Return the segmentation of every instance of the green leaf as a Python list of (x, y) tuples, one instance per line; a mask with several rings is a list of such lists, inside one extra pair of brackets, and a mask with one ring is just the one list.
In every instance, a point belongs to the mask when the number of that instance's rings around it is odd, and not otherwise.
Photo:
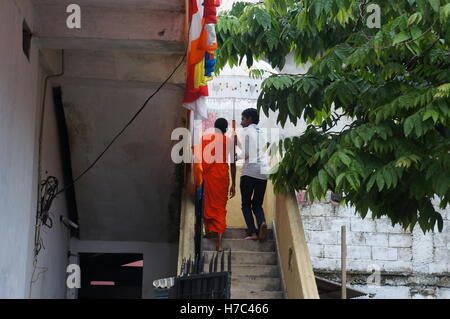
[(346, 155), (345, 153), (341, 152), (339, 152), (338, 155), (340, 159), (346, 166), (350, 166), (351, 162), (351, 158)]
[(310, 168), (312, 166), (318, 161), (320, 154), (321, 153), (316, 153), (308, 160), (307, 164)]
[(393, 45), (395, 45), (410, 39), (410, 34), (407, 32), (403, 31), (395, 35), (393, 39)]
[(439, 12), (440, 8), (440, 0), (428, 0), (431, 6), (435, 12)]
[(407, 25), (410, 26), (413, 24), (419, 24), (421, 22), (422, 18), (422, 14), (419, 12), (415, 12), (417, 13), (412, 14), (408, 20)]
[(345, 177), (346, 173), (344, 172), (345, 173), (341, 173), (336, 179), (336, 186), (337, 188), (340, 187), (341, 184), (344, 177)]
[(372, 188), (376, 180), (376, 176), (374, 173), (370, 178), (368, 183), (367, 184), (366, 191), (369, 192), (370, 192), (370, 191)]
[(296, 101), (296, 97), (294, 93), (290, 93), (287, 100), (289, 112), (293, 115), (295, 116), (299, 115), (297, 114)]
[(414, 121), (412, 117), (408, 117), (405, 121), (404, 126), (404, 135), (408, 137), (414, 128)]
[(392, 178), (387, 169), (384, 169), (382, 172), (383, 177), (388, 190), (391, 187), (393, 179)]
[(419, 27), (415, 26), (413, 26), (410, 31), (411, 35), (412, 40), (413, 39), (417, 39), (421, 36), (423, 32), (422, 31)]
[(376, 182), (378, 187), (378, 191), (382, 192), (381, 191), (383, 190), (385, 183), (384, 179), (382, 175), (383, 174), (377, 173), (376, 178)]
[(319, 17), (323, 11), (326, 15), (327, 14), (331, 11), (332, 4), (332, 1), (328, 0), (316, 0), (315, 7), (315, 13), (316, 17)]
[(327, 190), (327, 174), (325, 170), (320, 170), (318, 174), (319, 179), (320, 183), (321, 186), (323, 191), (326, 192)]
[(318, 198), (319, 196), (320, 198), (320, 185), (317, 177), (315, 177), (312, 181), (312, 187), (313, 195)]
[(277, 34), (276, 31), (275, 31), (271, 29), (265, 33), (266, 42), (270, 51), (272, 51), (278, 47), (279, 39)]
[(353, 189), (353, 190), (357, 190), (359, 185), (359, 184), (354, 175), (348, 174), (350, 175), (346, 175), (346, 178), (349, 183)]

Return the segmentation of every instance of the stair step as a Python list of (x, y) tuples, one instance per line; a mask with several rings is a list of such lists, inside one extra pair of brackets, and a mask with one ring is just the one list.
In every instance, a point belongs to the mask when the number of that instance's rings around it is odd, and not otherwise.
[(233, 289), (232, 287), (231, 292), (231, 298), (234, 299), (284, 299), (282, 291), (257, 291), (247, 290)]
[[(238, 228), (227, 228), (223, 237), (223, 248), (226, 250), (231, 249), (232, 255), (231, 272), (232, 270), (231, 298), (236, 299), (283, 299), (282, 284), (277, 260), (276, 247), (272, 230), (268, 229), (268, 237), (266, 241), (262, 242), (243, 239), (247, 236), (246, 229)], [(205, 263), (205, 269), (209, 269), (209, 263), (212, 257), (215, 253), (215, 238), (208, 239), (204, 238), (202, 242), (204, 252), (206, 256)], [(225, 269), (228, 269), (228, 256), (225, 254)], [(222, 255), (219, 253), (218, 270), (220, 270), (221, 259)]]
[(251, 265), (249, 264), (245, 265), (239, 264), (241, 265), (232, 265), (231, 272), (232, 270), (232, 275), (233, 277), (238, 276), (248, 276), (269, 277), (277, 277), (280, 275), (278, 266), (276, 265)]
[(278, 277), (269, 277), (247, 276), (232, 276), (232, 285), (233, 289), (237, 290), (256, 291), (280, 291), (281, 287), (281, 279)]
[[(258, 241), (239, 239), (223, 239), (222, 245), (225, 250), (227, 250), (231, 248), (232, 252), (242, 251), (265, 252), (275, 252), (275, 242), (272, 240), (268, 240), (262, 243)], [(203, 249), (206, 251), (215, 250), (215, 239), (207, 239), (203, 238)]]
[[(243, 251), (239, 251), (233, 252), (232, 250), (232, 265), (247, 264), (273, 265), (277, 265), (277, 254), (274, 252), (265, 252)], [(216, 252), (214, 251), (204, 251), (206, 257), (205, 261), (208, 263)], [(219, 255), (219, 265), (220, 263), (220, 259), (221, 255)], [(227, 257), (226, 259), (225, 263), (227, 263)]]
[[(246, 229), (240, 228), (227, 228), (223, 236), (223, 238), (234, 239), (243, 239), (248, 236), (247, 231)], [(271, 239), (275, 238), (273, 236), (273, 231), (272, 229), (268, 229), (268, 235), (267, 239), (273, 240)]]

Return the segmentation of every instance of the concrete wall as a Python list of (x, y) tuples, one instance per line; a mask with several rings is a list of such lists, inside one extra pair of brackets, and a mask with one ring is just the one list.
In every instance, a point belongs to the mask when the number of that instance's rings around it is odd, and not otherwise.
[(0, 298), (21, 298), (26, 297), (30, 246), (32, 223), (36, 205), (34, 200), (36, 189), (34, 182), (33, 166), (35, 142), (38, 66), (37, 62), (38, 54), (36, 48), (31, 51), (31, 64), (22, 52), (22, 22), (25, 16), (31, 28), (33, 23), (30, 5), (27, 1), (0, 1), (0, 155), (0, 293)]
[[(31, 298), (44, 298), (48, 299), (61, 298), (65, 298), (66, 288), (66, 268), (68, 261), (67, 255), (70, 236), (69, 230), (64, 224), (60, 222), (60, 216), (68, 217), (66, 200), (63, 194), (54, 200), (51, 210), (51, 217), (53, 221), (53, 227), (50, 229), (42, 227), (41, 236), (45, 249), (40, 250), (37, 260), (36, 269), (32, 268), (32, 273)], [(60, 184), (60, 189), (64, 186), (61, 154), (59, 147), (59, 137), (57, 125), (57, 120), (54, 109), (52, 90), (52, 84), (51, 81), (47, 88), (42, 147), (42, 175), (41, 179), (45, 179), (50, 175), (56, 177)], [(40, 69), (40, 83), (43, 88), (44, 78), (47, 73), (42, 66)], [(34, 236), (34, 229), (31, 229), (31, 235)], [(39, 119), (42, 111), (43, 110), (39, 110)]]
[(180, 216), (180, 228), (177, 270), (177, 274), (179, 275), (181, 271), (181, 266), (183, 262), (183, 259), (188, 259), (195, 255), (195, 241), (192, 239), (195, 238), (195, 187), (193, 183), (193, 172), (192, 166), (187, 166), (185, 173), (186, 180), (182, 195), (181, 211)]
[(153, 298), (153, 280), (176, 276), (178, 244), (162, 243), (136, 242), (93, 241), (82, 241), (74, 239), (71, 242), (71, 254), (86, 253), (134, 253), (143, 254), (144, 261), (143, 276), (142, 298), (147, 299)]
[[(176, 166), (171, 159), (171, 134), (173, 129), (180, 126), (184, 112), (181, 106), (183, 89), (171, 83), (160, 91), (136, 120), (116, 142), (94, 168), (75, 185), (80, 225), (80, 239), (85, 240), (138, 241), (143, 242), (178, 242), (179, 211), (178, 206), (179, 199), (174, 194), (177, 190)], [(84, 79), (80, 81), (68, 80), (62, 83), (64, 106), (68, 126), (74, 177), (78, 176), (90, 165), (154, 90), (156, 86), (147, 83), (93, 80)]]
[(180, 10), (154, 10), (159, 6), (152, 0), (134, 4), (127, 1), (104, 1), (100, 6), (97, 0), (84, 1), (80, 4), (82, 11), (81, 29), (67, 29), (66, 20), (68, 16), (65, 12), (69, 1), (52, 0), (43, 2), (38, 0), (36, 8), (38, 21), (37, 35), (40, 39), (42, 45), (48, 48), (103, 50), (120, 49), (131, 50), (135, 49), (148, 51), (149, 50), (163, 52), (177, 52), (181, 54), (184, 52), (185, 12), (183, 5), (179, 6), (173, 1), (164, 1), (169, 4), (171, 2)]
[[(0, 1), (0, 298), (27, 298), (30, 293), (30, 283), (32, 272), (34, 240), (34, 230), (37, 202), (37, 154), (38, 126), (40, 110), (40, 99), (42, 92), (42, 78), (45, 70), (41, 69), (38, 49), (33, 40), (29, 61), (22, 51), (22, 24), (24, 17), (32, 31), (34, 26), (32, 4), (27, 0), (13, 0), (9, 1)], [(55, 226), (42, 237), (46, 248), (39, 256), (37, 267), (48, 267), (47, 271), (41, 274), (33, 286), (32, 297), (64, 297), (64, 288), (59, 281), (65, 269), (66, 232), (59, 224), (59, 214), (65, 214), (64, 196), (55, 201), (52, 211), (56, 216)], [(61, 174), (57, 140), (53, 113), (48, 113), (46, 119), (43, 167), (58, 178)], [(49, 96), (47, 107), (52, 110), (51, 100)], [(35, 280), (38, 273), (46, 269), (36, 269)]]
[[(450, 208), (440, 211), (444, 219), (444, 228), (442, 234), (437, 231), (425, 234), (416, 226), (412, 232), (406, 231), (397, 226), (393, 228), (388, 218), (372, 220), (369, 213), (364, 221), (352, 208), (331, 205), (328, 201), (304, 205), (300, 207), (313, 264), (316, 272), (326, 277), (339, 281), (340, 261), (340, 231), (341, 225), (346, 225), (347, 229), (348, 259), (347, 266), (349, 273), (349, 282), (373, 294), (375, 298), (417, 298), (421, 297), (448, 298), (450, 289)], [(381, 286), (368, 288), (366, 282), (372, 268), (380, 270)]]

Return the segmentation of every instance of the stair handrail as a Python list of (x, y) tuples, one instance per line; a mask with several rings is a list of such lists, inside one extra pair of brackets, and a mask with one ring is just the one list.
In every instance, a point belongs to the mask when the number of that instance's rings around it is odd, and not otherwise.
[(283, 286), (287, 298), (292, 299), (319, 299), (318, 291), (308, 247), (306, 239), (300, 212), (295, 196), (292, 192), (288, 194), (276, 194), (272, 208), (275, 210), (274, 231), (280, 268), (282, 274)]
[(177, 272), (180, 276), (180, 271), (183, 261), (188, 259), (195, 254), (195, 243), (193, 239), (195, 238), (195, 194), (193, 197), (192, 185), (193, 187), (193, 168), (186, 165), (185, 180), (184, 186), (182, 190), (180, 221), (179, 243)]

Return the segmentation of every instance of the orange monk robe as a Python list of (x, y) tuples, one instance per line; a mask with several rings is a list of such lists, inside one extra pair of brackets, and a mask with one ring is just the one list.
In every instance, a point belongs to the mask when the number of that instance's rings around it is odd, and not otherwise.
[[(202, 179), (204, 183), (204, 222), (206, 230), (222, 234), (226, 231), (226, 207), (228, 198), (228, 194), (230, 182), (229, 173), (229, 164), (232, 152), (232, 140), (222, 134), (209, 134), (202, 137), (201, 151), (203, 156), (201, 164), (202, 174)], [(197, 147), (197, 156), (199, 150)]]

